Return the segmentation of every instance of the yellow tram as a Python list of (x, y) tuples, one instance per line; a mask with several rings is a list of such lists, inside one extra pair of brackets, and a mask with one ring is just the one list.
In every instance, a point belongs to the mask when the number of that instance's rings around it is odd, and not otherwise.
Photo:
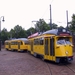
[[(14, 50), (22, 52), (20, 51), (27, 51), (28, 47), (28, 39), (24, 38), (20, 38), (18, 39), (6, 40), (5, 43), (5, 49), (9, 50), (14, 51)], [(11, 44), (8, 44), (9, 43)]]
[(28, 48), (28, 51), (33, 55), (36, 57), (39, 56), (44, 60), (48, 60), (53, 61), (58, 63), (62, 61), (69, 62), (73, 60), (73, 48), (72, 41), (72, 37), (70, 33), (70, 32), (63, 28), (57, 28), (59, 29), (55, 29), (49, 30), (41, 34), (36, 35), (34, 34), (28, 37), (29, 41), (29, 45), (30, 44)]

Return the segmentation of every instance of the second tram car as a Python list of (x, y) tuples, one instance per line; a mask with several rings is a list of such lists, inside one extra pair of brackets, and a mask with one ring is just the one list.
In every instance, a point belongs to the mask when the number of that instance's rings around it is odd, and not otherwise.
[(70, 32), (63, 28), (57, 28), (59, 29), (54, 29), (47, 31), (40, 35), (34, 35), (36, 36), (30, 35), (32, 36), (28, 37), (30, 43), (28, 44), (30, 44), (29, 47), (28, 51), (30, 51), (30, 53), (36, 57), (39, 56), (44, 60), (48, 60), (53, 61), (58, 63), (62, 61), (69, 62), (73, 60), (73, 50), (72, 37), (70, 33)]
[(6, 40), (5, 43), (5, 49), (9, 50), (14, 51), (14, 50), (22, 52), (20, 51), (27, 51), (28, 47), (28, 39), (24, 38), (20, 38), (18, 39)]

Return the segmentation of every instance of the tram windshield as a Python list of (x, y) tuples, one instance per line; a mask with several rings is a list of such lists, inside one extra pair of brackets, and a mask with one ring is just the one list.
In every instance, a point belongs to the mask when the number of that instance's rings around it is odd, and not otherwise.
[(64, 38), (60, 38), (57, 40), (57, 44), (62, 45), (66, 44), (71, 45), (73, 44), (69, 41), (69, 39)]

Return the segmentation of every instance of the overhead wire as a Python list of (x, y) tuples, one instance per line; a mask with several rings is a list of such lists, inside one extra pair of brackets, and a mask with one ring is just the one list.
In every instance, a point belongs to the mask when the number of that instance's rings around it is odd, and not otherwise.
[[(48, 6), (46, 10), (44, 13), (41, 18), (43, 18), (45, 14), (46, 14), (49, 8)], [(50, 4), (52, 4), (54, 0), (51, 0)]]
[(48, 6), (41, 18), (43, 18), (45, 14), (46, 14), (48, 9), (50, 8)]

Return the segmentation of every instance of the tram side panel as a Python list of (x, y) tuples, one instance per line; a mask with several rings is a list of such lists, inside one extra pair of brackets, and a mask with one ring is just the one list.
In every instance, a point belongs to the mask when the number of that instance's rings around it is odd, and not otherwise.
[(41, 40), (41, 38), (35, 38), (34, 41), (33, 45), (34, 43), (33, 47), (34, 57), (37, 53), (37, 55), (44, 56), (44, 40)]
[(18, 49), (21, 51), (27, 51), (28, 47), (28, 43), (21, 41), (20, 41), (18, 45)]
[(18, 49), (17, 41), (13, 40), (11, 42), (11, 50), (13, 51)]

